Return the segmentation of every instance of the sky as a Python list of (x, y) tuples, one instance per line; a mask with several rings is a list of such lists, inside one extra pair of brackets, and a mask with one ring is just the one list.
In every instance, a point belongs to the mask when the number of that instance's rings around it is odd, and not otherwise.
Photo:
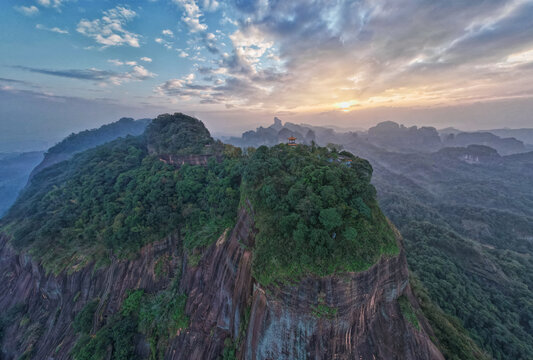
[(367, 128), (381, 121), (392, 120), (409, 125), (452, 126), (465, 130), (511, 127), (533, 127), (533, 0), (363, 0), (359, 1), (321, 0), (146, 0), (128, 1), (96, 0), (1, 0), (0, 8), (0, 151), (44, 148), (73, 132), (96, 127), (123, 117), (152, 117), (165, 112), (184, 112), (202, 119), (215, 134), (233, 134), (270, 123), (275, 115), (286, 121), (338, 126), (352, 129)]

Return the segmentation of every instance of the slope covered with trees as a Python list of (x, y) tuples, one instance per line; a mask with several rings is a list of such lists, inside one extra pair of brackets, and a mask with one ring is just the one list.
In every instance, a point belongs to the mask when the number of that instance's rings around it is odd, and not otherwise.
[[(262, 147), (245, 155), (237, 148), (214, 141), (200, 121), (182, 114), (158, 116), (148, 128), (144, 136), (119, 139), (77, 155), (72, 159), (47, 168), (37, 174), (2, 222), (4, 231), (12, 235), (12, 242), (18, 249), (26, 249), (49, 270), (58, 273), (65, 269), (77, 269), (92, 261), (108, 261), (109, 255), (123, 257), (133, 254), (144, 245), (174, 233), (182, 234), (185, 246), (192, 254), (216, 239), (227, 228), (232, 227), (241, 199), (249, 199), (257, 212), (258, 239), (254, 254), (254, 271), (257, 279), (265, 283), (290, 280), (309, 273), (324, 275), (339, 271), (361, 271), (373, 264), (384, 254), (396, 254), (398, 250), (392, 230), (377, 205), (375, 190), (370, 183), (372, 169), (367, 162), (348, 153), (314, 146), (300, 146), (295, 148), (279, 145), (272, 148)], [(193, 154), (206, 152), (219, 155), (210, 159), (206, 166), (186, 164), (180, 167), (167, 164), (157, 156), (162, 153)]]
[(122, 257), (135, 253), (141, 246), (169, 235), (180, 229), (188, 242), (195, 245), (200, 244), (219, 235), (235, 218), (238, 204), (240, 179), (238, 158), (226, 157), (222, 162), (210, 161), (207, 167), (185, 165), (179, 170), (148, 154), (144, 137), (131, 137), (118, 140), (78, 155), (72, 159), (46, 169), (37, 175), (7, 215), (3, 222), (5, 230), (13, 235), (13, 244), (20, 249), (27, 249), (49, 269), (57, 273), (66, 268), (78, 268), (96, 259), (109, 259), (109, 253)]
[[(216, 144), (214, 140), (207, 129), (202, 122), (195, 118), (180, 113), (172, 115), (168, 114), (164, 114), (157, 117), (157, 120), (150, 124), (147, 129), (145, 135), (149, 149), (152, 153), (163, 154), (183, 155), (212, 153), (211, 146)], [(179, 117), (179, 121), (176, 121), (176, 117)]]
[[(374, 169), (373, 182), (378, 191), (380, 205), (385, 213), (400, 230), (404, 238), (407, 257), (410, 268), (426, 289), (422, 291), (428, 299), (463, 326), (488, 356), (497, 359), (528, 359), (533, 351), (533, 315), (530, 311), (533, 307), (533, 243), (531, 239), (533, 232), (533, 194), (530, 189), (533, 182), (532, 153), (505, 156), (491, 155), (494, 151), (486, 147), (445, 149), (433, 154), (401, 154), (387, 151), (359, 142), (345, 147), (369, 159)], [(426, 314), (429, 320), (439, 320), (431, 324), (435, 330), (439, 328), (440, 318)], [(477, 158), (477, 162), (464, 161)]]
[[(358, 272), (367, 269), (381, 258), (397, 254), (399, 250), (392, 228), (378, 206), (375, 187), (370, 183), (373, 170), (368, 162), (336, 147), (299, 146), (291, 147), (284, 144), (245, 151), (213, 140), (201, 122), (184, 114), (162, 115), (154, 120), (142, 136), (122, 138), (78, 154), (71, 159), (51, 166), (38, 173), (1, 223), (2, 231), (10, 235), (12, 244), (19, 250), (27, 251), (49, 271), (56, 274), (74, 272), (93, 262), (102, 267), (118, 258), (133, 258), (142, 246), (172, 235), (179, 239), (179, 253), (185, 252), (189, 265), (194, 267), (208, 247), (236, 223), (238, 208), (252, 206), (257, 233), (253, 244), (251, 270), (255, 279), (265, 287), (290, 284), (307, 275), (319, 276), (350, 271)], [(169, 337), (190, 325), (185, 310), (187, 295), (179, 289), (181, 263), (170, 287), (149, 293), (138, 290), (128, 294), (119, 311), (110, 318), (94, 320), (102, 304), (99, 298), (91, 300), (77, 313), (73, 323), (78, 339), (70, 354), (76, 359), (130, 358), (135, 351), (135, 341), (141, 333), (149, 342), (151, 357), (163, 356)], [(432, 257), (435, 247), (430, 240), (415, 240), (429, 233), (425, 230), (417, 231), (417, 227), (404, 227), (403, 213), (395, 214), (393, 203), (381, 198), (390, 215), (406, 233), (411, 265), (427, 290), (421, 285), (414, 288), (424, 312), (433, 325), (440, 348), (451, 359), (482, 359), (484, 355), (452, 314), (463, 320), (465, 312), (453, 311), (443, 303), (433, 300), (444, 285), (435, 273), (443, 262), (443, 254)], [(167, 164), (162, 156), (169, 153), (183, 155), (209, 155), (206, 164)], [(402, 298), (403, 313), (414, 326), (421, 326), (416, 319), (419, 314)], [(169, 266), (167, 257), (156, 261), (153, 272), (157, 278)], [(405, 205), (405, 215), (421, 214), (421, 210)], [(459, 297), (453, 295), (449, 304), (458, 310)], [(229, 346), (223, 353), (231, 358), (237, 352)], [(0, 325), (9, 324), (13, 316), (0, 318)], [(475, 339), (484, 346), (485, 333), (481, 333)], [(456, 263), (445, 267), (450, 274), (454, 274)], [(464, 322), (471, 335), (472, 323)], [(378, 169), (378, 185), (384, 172)], [(430, 257), (432, 263), (424, 265), (423, 259)], [(522, 354), (513, 347), (512, 354)], [(467, 302), (468, 306), (480, 305)]]
[(393, 231), (377, 206), (375, 189), (370, 183), (372, 169), (368, 162), (345, 152), (340, 154), (335, 150), (313, 146), (301, 146), (293, 148), (283, 144), (268, 148), (263, 146), (254, 151), (246, 161), (244, 169), (244, 195), (251, 200), (257, 212), (256, 225), (259, 231), (254, 250), (254, 275), (261, 282), (266, 284), (272, 281), (294, 280), (305, 274), (327, 275), (336, 272), (365, 270), (377, 261), (380, 256), (398, 254), (398, 249)]

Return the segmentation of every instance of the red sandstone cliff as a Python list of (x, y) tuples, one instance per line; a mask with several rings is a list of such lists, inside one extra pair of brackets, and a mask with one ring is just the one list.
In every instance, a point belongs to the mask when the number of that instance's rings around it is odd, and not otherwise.
[[(5, 237), (0, 237), (0, 309), (4, 311), (18, 304), (25, 304), (28, 321), (17, 321), (4, 332), (2, 348), (5, 359), (18, 359), (24, 352), (33, 349), (33, 359), (70, 359), (69, 353), (76, 341), (76, 335), (72, 328), (72, 322), (75, 316), (87, 302), (95, 298), (100, 298), (100, 304), (95, 316), (96, 327), (100, 327), (106, 319), (119, 309), (128, 289), (139, 288), (154, 291), (168, 286), (168, 278), (158, 279), (154, 272), (155, 262), (163, 256), (168, 256), (167, 271), (171, 274), (180, 266), (182, 257), (175, 239), (171, 237), (143, 248), (136, 260), (114, 261), (107, 268), (95, 269), (92, 265), (72, 274), (62, 274), (58, 276), (47, 275), (42, 267), (32, 261), (28, 255), (18, 254), (10, 247)], [(140, 346), (140, 353), (149, 351)]]
[[(175, 339), (167, 354), (169, 359), (215, 358), (223, 347), (224, 339), (229, 336), (240, 345), (238, 354), (241, 359), (442, 359), (442, 355), (429, 338), (430, 328), (425, 319), (420, 318), (421, 329), (417, 330), (403, 318), (397, 299), (401, 294), (406, 295), (414, 308), (418, 307), (409, 287), (407, 264), (403, 251), (396, 257), (384, 258), (365, 272), (323, 277), (309, 277), (292, 286), (261, 288), (251, 277), (251, 249), (254, 237), (253, 219), (249, 213), (241, 211), (237, 225), (228, 238), (222, 237), (206, 251), (198, 267), (188, 268), (181, 284), (189, 296), (186, 310), (191, 317), (191, 326), (188, 332)], [(338, 311), (333, 317), (316, 316), (316, 308), (321, 303)], [(251, 313), (246, 328), (241, 332), (243, 317), (248, 308)]]
[[(418, 318), (421, 325), (420, 331), (404, 319), (397, 300), (400, 295), (405, 294), (413, 307), (418, 308), (409, 288), (407, 266), (403, 251), (396, 257), (384, 258), (365, 272), (344, 274), (319, 278), (310, 276), (291, 286), (263, 288), (254, 281), (251, 272), (252, 247), (255, 233), (252, 214), (241, 209), (235, 228), (220, 237), (216, 243), (207, 248), (197, 266), (188, 265), (178, 240), (174, 238), (146, 246), (135, 260), (113, 261), (109, 267), (97, 270), (89, 266), (75, 273), (56, 276), (48, 275), (26, 255), (15, 254), (4, 238), (0, 240), (0, 309), (6, 309), (20, 302), (26, 303), (31, 329), (23, 329), (20, 321), (7, 329), (2, 346), (8, 359), (17, 358), (29, 347), (34, 348), (34, 359), (67, 359), (76, 339), (70, 323), (86, 302), (96, 297), (101, 299), (95, 327), (101, 326), (105, 319), (119, 309), (128, 289), (142, 288), (150, 292), (166, 287), (174, 269), (184, 268), (180, 286), (188, 296), (186, 312), (190, 319), (189, 328), (170, 340), (166, 355), (166, 359), (218, 359), (223, 351), (225, 339), (229, 338), (238, 346), (237, 357), (244, 359), (444, 359), (429, 337), (431, 331), (424, 318)], [(162, 256), (169, 256), (168, 276), (158, 280), (154, 272), (155, 263)], [(149, 345), (139, 336), (138, 354), (147, 355)], [(337, 310), (328, 316), (320, 316), (316, 309), (320, 305)]]

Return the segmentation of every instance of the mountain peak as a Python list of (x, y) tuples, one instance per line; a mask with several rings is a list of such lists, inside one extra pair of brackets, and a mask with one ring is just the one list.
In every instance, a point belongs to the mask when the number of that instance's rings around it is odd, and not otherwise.
[(271, 125), (271, 129), (272, 128), (279, 131), (283, 126), (282, 120), (277, 117), (274, 117), (274, 123), (275, 124)]
[(154, 119), (151, 124), (147, 127), (145, 134), (149, 152), (159, 154), (185, 154), (202, 153), (205, 147), (214, 143), (214, 140), (207, 129), (201, 121), (193, 117), (180, 113), (171, 114), (163, 114)]

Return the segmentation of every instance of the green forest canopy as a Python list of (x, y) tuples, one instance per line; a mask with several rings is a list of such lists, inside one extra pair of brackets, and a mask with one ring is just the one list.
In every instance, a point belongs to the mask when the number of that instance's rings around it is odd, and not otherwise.
[(121, 257), (134, 255), (143, 245), (180, 232), (188, 249), (202, 248), (216, 240), (224, 230), (233, 226), (241, 198), (245, 197), (250, 199), (256, 211), (259, 232), (254, 252), (254, 274), (262, 282), (289, 280), (310, 272), (321, 275), (338, 271), (359, 271), (371, 266), (383, 253), (392, 254), (398, 251), (393, 232), (376, 204), (374, 187), (369, 184), (372, 170), (367, 161), (355, 157), (349, 153), (318, 147), (278, 145), (272, 148), (261, 147), (244, 154), (237, 148), (220, 144), (210, 149), (222, 156), (211, 158), (206, 166), (186, 165), (179, 168), (162, 162), (157, 155), (148, 154), (148, 146), (155, 143), (158, 151), (204, 152), (205, 145), (215, 143), (201, 122), (182, 114), (158, 116), (149, 126), (145, 136), (120, 139), (79, 154), (72, 159), (46, 169), (35, 177), (2, 222), (4, 230), (10, 233), (17, 248), (26, 249), (50, 271), (75, 270), (96, 259), (108, 259), (110, 254)]

